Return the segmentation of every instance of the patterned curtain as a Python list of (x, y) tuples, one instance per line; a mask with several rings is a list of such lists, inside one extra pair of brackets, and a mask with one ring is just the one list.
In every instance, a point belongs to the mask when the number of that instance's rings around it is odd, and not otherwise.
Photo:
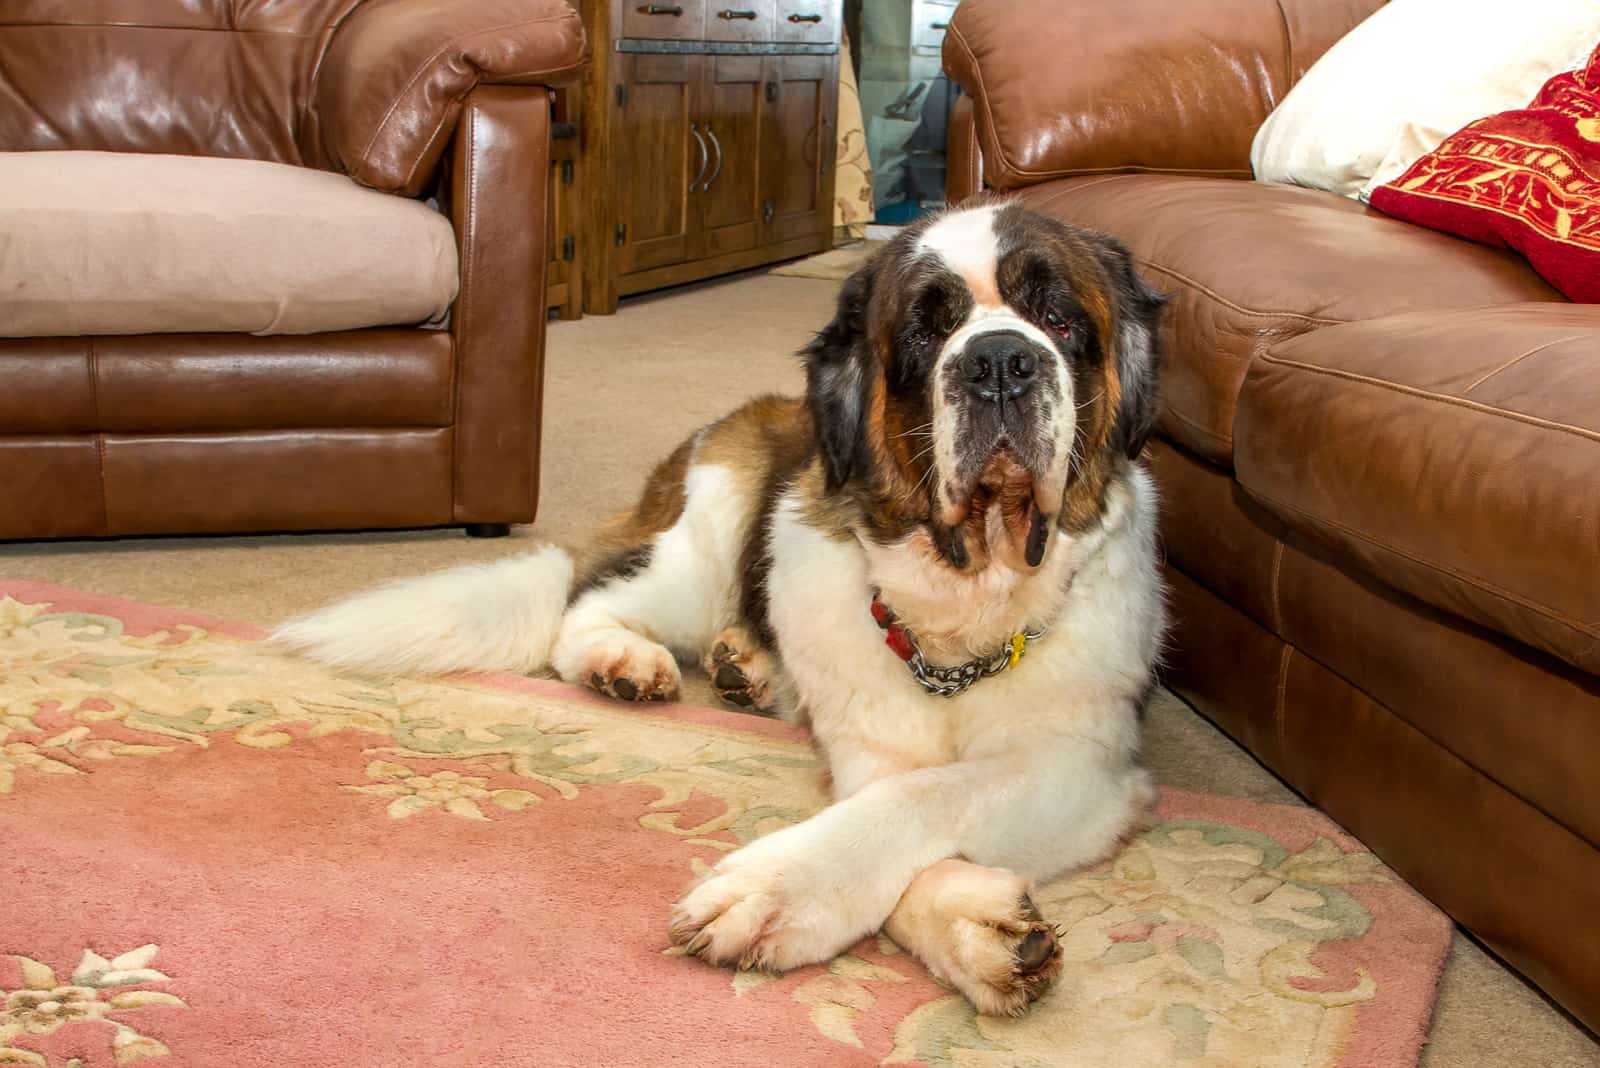
[(861, 106), (855, 73), (850, 59), (849, 40), (846, 34), (841, 46), (839, 69), (840, 85), (837, 131), (835, 210), (835, 245), (864, 239), (867, 223), (873, 216), (872, 171), (867, 149)]

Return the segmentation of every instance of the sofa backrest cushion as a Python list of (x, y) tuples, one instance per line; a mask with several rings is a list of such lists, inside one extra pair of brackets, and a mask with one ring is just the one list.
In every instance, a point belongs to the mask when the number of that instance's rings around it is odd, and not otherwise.
[(294, 164), (321, 165), (321, 151), (309, 125), (308, 102), (318, 63), (336, 26), (362, 0), (170, 0), (17, 0), (0, 8), (0, 70), (4, 71), (4, 91), (0, 91), (0, 148), (13, 151), (82, 149), (252, 158)]
[(1085, 0), (963, 0), (944, 41), (944, 69), (973, 96), (986, 186), (1010, 190), (1055, 178), (1115, 171), (1153, 171), (1248, 179), (1250, 142), (1257, 127), (1304, 72), (1342, 35), (1382, 4), (1382, 0)]

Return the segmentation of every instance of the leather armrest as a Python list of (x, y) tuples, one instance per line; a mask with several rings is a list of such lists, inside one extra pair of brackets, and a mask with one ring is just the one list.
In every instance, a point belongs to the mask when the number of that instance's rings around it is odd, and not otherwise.
[(947, 134), (947, 160), (946, 201), (953, 206), (983, 189), (982, 152), (978, 143), (971, 96), (964, 93), (956, 99), (951, 113)]
[(414, 196), (426, 188), (459, 117), (464, 98), (479, 83), (559, 85), (575, 80), (586, 59), (585, 34), (577, 13), (563, 0), (372, 0), (359, 6), (337, 27), (320, 63), (313, 92), (323, 149), (331, 166), (378, 190)]
[(538, 494), (546, 307), (547, 226), (551, 109), (543, 93), (510, 87), (481, 86), (469, 94), (449, 155), (445, 201), (457, 236), (461, 274), (460, 292), (450, 314), (455, 346), (455, 414), (453, 436), (453, 523), (532, 522)]
[(1256, 129), (1302, 73), (1340, 37), (1383, 4), (1381, 0), (1135, 0), (963, 0), (943, 41), (945, 71), (972, 95), (985, 184), (998, 189), (1012, 189), (1060, 177), (1112, 172), (1145, 171), (1250, 178), (1249, 149)]

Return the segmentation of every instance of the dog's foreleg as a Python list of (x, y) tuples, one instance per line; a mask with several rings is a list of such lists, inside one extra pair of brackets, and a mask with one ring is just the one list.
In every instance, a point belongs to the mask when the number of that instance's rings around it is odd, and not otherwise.
[(1017, 873), (1001, 890), (977, 891), (977, 872), (947, 869), (939, 880), (924, 885), (900, 928), (913, 949), (933, 955), (934, 937), (958, 918), (979, 923), (1016, 920), (1026, 882), (1098, 860), (1109, 852), (1149, 800), (1147, 775), (1093, 742), (1046, 738), (1027, 739), (1005, 754), (891, 775), (874, 782), (808, 820), (763, 838), (728, 857), (674, 908), (673, 940), (711, 961), (782, 970), (830, 958), (884, 925), (920, 874), (941, 861), (956, 857)]

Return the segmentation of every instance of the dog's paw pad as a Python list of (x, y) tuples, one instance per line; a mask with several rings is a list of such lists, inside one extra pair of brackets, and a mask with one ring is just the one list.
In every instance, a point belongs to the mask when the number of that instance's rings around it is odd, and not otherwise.
[(1050, 931), (1043, 929), (1036, 929), (1029, 932), (1013, 950), (1019, 972), (1024, 975), (1038, 972), (1046, 966), (1057, 949), (1055, 938)]
[(666, 649), (650, 643), (638, 649), (619, 653), (600, 650), (588, 660), (600, 662), (577, 677), (585, 678), (591, 688), (607, 696), (626, 701), (668, 701), (677, 699), (680, 687), (680, 677), (676, 664)]
[(775, 669), (771, 656), (742, 628), (729, 628), (720, 635), (713, 645), (704, 665), (714, 688), (722, 699), (738, 707), (766, 714), (772, 712), (772, 679)]

